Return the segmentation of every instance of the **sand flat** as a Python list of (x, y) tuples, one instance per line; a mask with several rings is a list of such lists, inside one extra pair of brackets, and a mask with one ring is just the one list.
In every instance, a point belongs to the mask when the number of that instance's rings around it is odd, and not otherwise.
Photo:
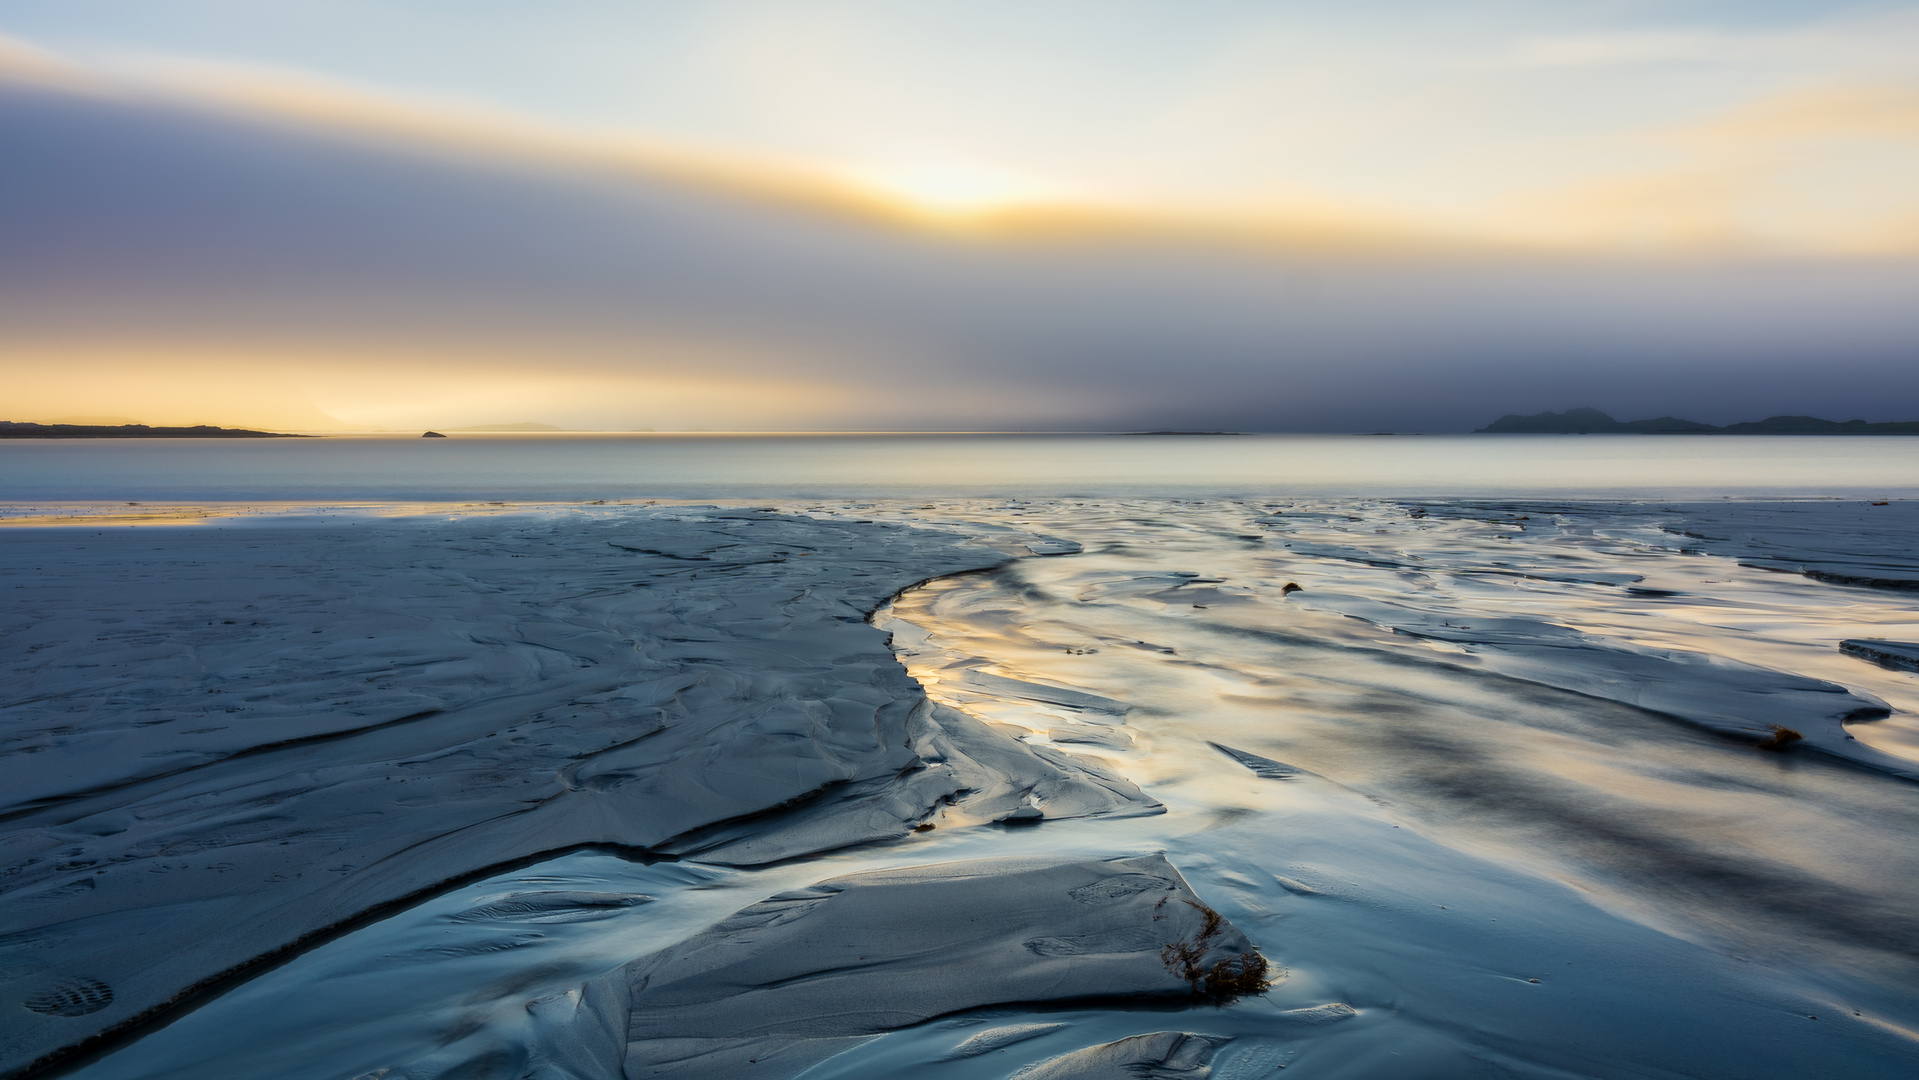
[[(402, 875), (585, 834), (643, 839), (493, 871), (314, 947), (77, 1072), (85, 1080), (581, 1077), (632, 1073), (981, 1080), (1132, 1069), (1239, 1080), (1285, 1075), (1514, 1075), (1747, 1077), (1817, 1073), (1904, 1078), (1919, 1060), (1919, 929), (1909, 908), (1919, 784), (1803, 740), (1767, 750), (1754, 737), (1776, 722), (1890, 753), (1919, 705), (1909, 672), (1861, 661), (1838, 642), (1919, 640), (1903, 591), (1758, 568), (1672, 531), (1670, 506), (1140, 500), (799, 504), (781, 512), (684, 507), (495, 511), (467, 520), (279, 522), (120, 532), (147, 537), (287, 532), (281, 555), (223, 561), (237, 586), (304, 612), (287, 630), (147, 624), (105, 601), (176, 582), (216, 595), (217, 576), (132, 543), (93, 563), (87, 531), (71, 530), (61, 578), (96, 572), (57, 631), (9, 626), (21, 670), (47, 688), (89, 663), (120, 664), (103, 691), (12, 703), (67, 711), (32, 736), (111, 783), (77, 792), (51, 771), (13, 812), (43, 836), (32, 903), (43, 915), (0, 943), (0, 965), (82, 955), (72, 938), (162, 922), (265, 936), (331, 902), (349, 908)], [(1219, 1007), (1166, 990), (1159, 922), (1081, 925), (1048, 875), (1095, 873), (1115, 859), (1156, 859), (1275, 964), (1271, 991)], [(199, 763), (165, 775), (137, 757), (141, 700), (193, 704), (162, 677), (183, 657), (286, 695), (258, 699), (259, 729), (179, 731)], [(275, 806), (304, 827), (387, 855), (311, 890), (313, 845), (285, 880), (219, 892), (217, 856), (236, 873), (293, 836)], [(76, 920), (86, 870), (141, 866), (203, 882), (177, 905)], [(82, 1030), (119, 1003), (116, 984), (78, 970), (17, 990), (26, 1020)], [(1755, 545), (1777, 521), (1803, 546), (1817, 537), (1784, 509), (1711, 507)], [(53, 814), (112, 792), (149, 799), (56, 833)], [(366, 649), (423, 660), (401, 672), (365, 670)], [(399, 819), (434, 834), (414, 847), (382, 849)], [(550, 793), (494, 818), (508, 784)], [(339, 673), (374, 679), (362, 705), (345, 703)], [(1890, 532), (1871, 541), (1877, 563), (1909, 561)], [(119, 852), (76, 873), (52, 855)], [(1818, 528), (1839, 528), (1863, 507), (1820, 510)], [(890, 588), (932, 577), (865, 618)], [(294, 743), (261, 741), (276, 726), (308, 732)], [(312, 750), (325, 769), (274, 768)], [(700, 808), (760, 807), (702, 823)], [(440, 713), (392, 712), (431, 697)]]
[[(1150, 811), (1153, 804), (1121, 778), (1080, 773), (1063, 755), (1037, 753), (973, 720), (941, 724), (864, 615), (893, 592), (925, 577), (998, 564), (1004, 555), (949, 532), (827, 522), (746, 510), (656, 508), (454, 521), (349, 519), (215, 528), (22, 530), (6, 533), (8, 694), (0, 706), (0, 776), (8, 827), (0, 847), (8, 903), (0, 911), (0, 1059), (14, 1069), (165, 1004), (196, 985), (362, 915), (492, 867), (593, 843), (656, 856), (759, 863), (904, 834), (940, 809), (1003, 816), (1036, 788), (1052, 793), (1054, 814)], [(985, 755), (1013, 779), (969, 805), (982, 769), (973, 755)]]

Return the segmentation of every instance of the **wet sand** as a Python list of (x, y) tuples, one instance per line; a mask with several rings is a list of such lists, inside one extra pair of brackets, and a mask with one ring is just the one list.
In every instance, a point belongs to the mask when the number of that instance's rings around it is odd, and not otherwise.
[[(1839, 650), (1840, 640), (1919, 641), (1901, 574), (1908, 506), (1741, 504), (1715, 507), (1043, 500), (719, 508), (580, 507), (312, 517), (288, 510), (160, 529), (72, 526), (0, 532), (16, 593), (6, 628), (6, 868), (0, 938), (6, 1069), (120, 1029), (123, 1048), (66, 1060), (91, 1077), (738, 1075), (1076, 1076), (1134, 1067), (1177, 1076), (1455, 1076), (1479, 1071), (1588, 1076), (1906, 1075), (1919, 1060), (1919, 931), (1904, 900), (1919, 877), (1914, 675)], [(1195, 997), (1162, 955), (1195, 929), (1121, 913), (1171, 895), (1183, 920), (1216, 910), (1223, 957), (1263, 953), (1278, 978), (1264, 995)], [(1093, 869), (1155, 859), (1166, 865), (1094, 927), (1071, 894), (1138, 873)], [(849, 921), (812, 902), (909, 867), (913, 886)], [(753, 1005), (817, 983), (866, 1019), (853, 1024)], [(665, 1022), (671, 970), (690, 1018), (665, 1042), (641, 1023)], [(751, 946), (723, 980), (685, 956)], [(814, 911), (772, 942), (755, 929), (785, 909)], [(219, 995), (178, 996), (226, 972)], [(929, 950), (965, 961), (919, 971)]]

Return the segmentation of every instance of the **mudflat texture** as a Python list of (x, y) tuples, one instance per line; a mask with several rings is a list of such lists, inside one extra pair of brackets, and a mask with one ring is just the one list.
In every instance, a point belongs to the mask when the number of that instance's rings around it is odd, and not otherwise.
[[(1244, 934), (1207, 909), (1163, 855), (1109, 859), (1002, 859), (953, 862), (844, 876), (755, 903), (681, 944), (638, 960), (574, 993), (534, 1004), (548, 1024), (532, 1074), (551, 1080), (632, 1077), (790, 1076), (862, 1039), (950, 1013), (994, 1004), (1137, 996), (1193, 997), (1188, 971), (1237, 966), (1257, 954)], [(1155, 1047), (1150, 1053), (1116, 1055), (1108, 1062), (1166, 1060), (1171, 1047)], [(1172, 1055), (1203, 1065), (1205, 1054)], [(1068, 1068), (1057, 1075), (1093, 1075)]]
[(1867, 503), (1814, 501), (1797, 503), (1723, 506), (1692, 504), (1677, 506), (1666, 528), (1704, 551), (1730, 557), (1749, 567), (1806, 576), (1825, 583), (1878, 589), (1919, 590), (1919, 553), (1912, 540), (1919, 527), (1919, 504), (1908, 501)]
[(1919, 765), (1847, 738), (1845, 723), (1883, 718), (1891, 711), (1883, 700), (1833, 683), (1688, 650), (1652, 648), (1610, 640), (1539, 620), (1490, 617), (1463, 618), (1331, 591), (1313, 593), (1312, 603), (1375, 624), (1407, 637), (1467, 647), (1484, 668), (1514, 678), (1636, 707), (1759, 746), (1772, 744), (1781, 730), (1791, 731), (1794, 744), (1909, 780), (1919, 780)]
[(932, 576), (998, 564), (1005, 556), (953, 533), (708, 508), (610, 509), (594, 514), (148, 528), (37, 528), (0, 531), (8, 598), (0, 617), (0, 820), (0, 1076), (22, 1071), (178, 999), (192, 988), (382, 908), (494, 867), (586, 844), (744, 865), (901, 835), (936, 813), (990, 821), (1037, 801), (1050, 817), (1157, 810), (1126, 781), (1081, 769), (1057, 751), (1037, 752), (964, 715), (932, 708), (865, 615), (898, 589)]
[(1014, 1074), (1013, 1080), (1106, 1080), (1118, 1077), (1146, 1077), (1155, 1080), (1206, 1080), (1212, 1075), (1211, 1060), (1217, 1048), (1228, 1040), (1185, 1032), (1168, 1031), (1135, 1036), (1069, 1053), (1023, 1069)]
[[(52, 547), (17, 529), (9, 541), (71, 587), (17, 575), (3, 584), (45, 616), (5, 626), (21, 688), (14, 715), (61, 712), (33, 727), (13, 820), (43, 843), (31, 888), (0, 893), (0, 913), (45, 912), (0, 947), (15, 982), (0, 1018), (74, 1033), (115, 1014), (142, 965), (232, 931), (265, 940), (366, 894), (570, 836), (633, 837), (623, 847), (512, 861), (266, 967), (74, 1071), (75, 1080), (515, 1080), (664, 1075), (1005, 1080), (1024, 1068), (1045, 1077), (1506, 1076), (1914, 1076), (1919, 923), (1915, 918), (1919, 682), (1883, 658), (1919, 638), (1907, 592), (1747, 567), (1671, 527), (1736, 523), (1744, 544), (1828, 549), (1904, 561), (1886, 505), (1626, 505), (991, 500), (960, 505), (806, 504), (780, 515), (606, 506), (462, 521), (292, 525), (285, 511), (216, 528), (129, 530), (102, 556), (99, 520)], [(1220, 1006), (1190, 991), (1231, 925), (1267, 948), (1269, 988)], [(939, 577), (864, 616), (874, 597), (927, 572), (1077, 546), (1078, 553)], [(1132, 875), (1164, 882), (1089, 911), (1074, 890)], [(341, 752), (429, 734), (449, 718), (475, 725), (430, 747)], [(83, 909), (89, 875), (97, 897), (152, 899), (152, 909)], [(885, 637), (923, 696), (874, 650)], [(212, 850), (190, 847), (218, 827), (242, 834)], [(282, 809), (260, 796), (304, 786)]]

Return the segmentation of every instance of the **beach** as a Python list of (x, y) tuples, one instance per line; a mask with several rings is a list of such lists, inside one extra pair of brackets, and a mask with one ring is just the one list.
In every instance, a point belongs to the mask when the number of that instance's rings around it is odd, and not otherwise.
[(0, 644), (0, 1080), (1911, 1080), (1919, 1075), (1919, 533), (1919, 4), (899, 4), (865, 0), (543, 5), (93, 0), (8, 4), (0, 26)]
[[(1915, 676), (1839, 648), (1839, 641), (1919, 641), (1908, 599), (1910, 502), (1670, 504), (1055, 498), (841, 504), (334, 508), (128, 522), (110, 507), (0, 534), (14, 587), (8, 641), (5, 1068), (93, 1077), (771, 1075), (1091, 1076), (1126, 1067), (1209, 1075), (1627, 1075), (1903, 1075), (1917, 1059), (1919, 932), (1903, 899), (1919, 871)], [(1264, 975), (1209, 993), (1201, 976), (1258, 956)]]

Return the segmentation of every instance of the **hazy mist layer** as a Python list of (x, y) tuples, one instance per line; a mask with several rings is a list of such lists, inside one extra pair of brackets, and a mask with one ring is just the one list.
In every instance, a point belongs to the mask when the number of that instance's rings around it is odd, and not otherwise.
[(399, 428), (529, 420), (576, 428), (1468, 430), (1502, 414), (1589, 404), (1625, 417), (1670, 413), (1719, 424), (1782, 412), (1879, 419), (1919, 417), (1919, 261), (1905, 258), (1767, 258), (1731, 253), (1551, 254), (1336, 228), (1318, 233), (1034, 217), (975, 222), (927, 220), (788, 178), (692, 168), (660, 155), (434, 130), (233, 102), (149, 95), (17, 70), (0, 83), (0, 128), (11, 162), (0, 182), (0, 342), (13, 420), (108, 414), (147, 421)]

